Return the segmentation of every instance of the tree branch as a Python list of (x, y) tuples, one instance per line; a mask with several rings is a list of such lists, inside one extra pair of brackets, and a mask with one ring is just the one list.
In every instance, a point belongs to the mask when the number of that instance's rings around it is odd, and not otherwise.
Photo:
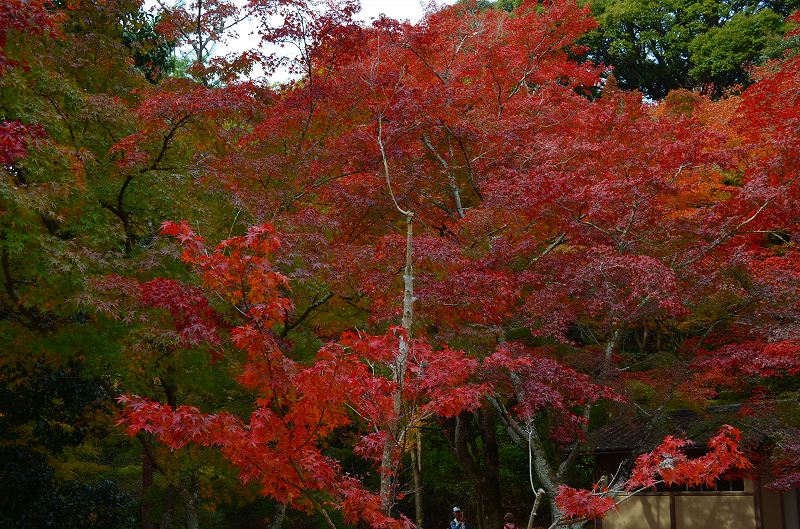
[(298, 318), (293, 321), (285, 323), (284, 327), (280, 333), (280, 337), (284, 338), (295, 328), (306, 320), (312, 312), (330, 300), (333, 296), (333, 292), (327, 292), (321, 299), (318, 294), (315, 296), (311, 303)]

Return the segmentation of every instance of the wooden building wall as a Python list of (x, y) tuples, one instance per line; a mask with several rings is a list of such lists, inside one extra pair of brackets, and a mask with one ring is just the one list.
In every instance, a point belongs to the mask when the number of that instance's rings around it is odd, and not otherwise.
[(783, 493), (772, 491), (759, 486), (759, 482), (744, 480), (744, 491), (674, 492), (655, 492), (629, 497), (618, 508), (596, 524), (597, 529), (800, 529), (800, 493), (796, 490)]

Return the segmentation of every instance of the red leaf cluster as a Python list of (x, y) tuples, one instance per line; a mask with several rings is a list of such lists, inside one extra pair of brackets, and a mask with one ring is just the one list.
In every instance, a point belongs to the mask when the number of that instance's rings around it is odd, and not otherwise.
[(772, 488), (783, 491), (800, 488), (800, 430), (796, 429), (792, 429), (785, 433), (778, 446), (773, 461), (773, 470), (775, 475), (779, 477), (769, 485)]
[(37, 125), (25, 125), (17, 121), (6, 121), (4, 120), (0, 122), (0, 164), (7, 166), (26, 156), (31, 142), (45, 135), (43, 128)]
[[(523, 422), (547, 416), (551, 437), (564, 444), (583, 439), (592, 405), (604, 399), (622, 401), (615, 390), (621, 377), (636, 381), (663, 403), (680, 393), (700, 400), (722, 386), (747, 383), (751, 378), (796, 375), (799, 370), (797, 232), (800, 58), (790, 56), (759, 69), (760, 79), (740, 97), (717, 102), (683, 91), (656, 106), (601, 81), (602, 68), (572, 60), (576, 40), (594, 25), (587, 8), (570, 1), (525, 2), (512, 14), (463, 3), (432, 13), (417, 27), (383, 19), (367, 28), (352, 25), (353, 1), (315, 12), (312, 3), (251, 1), (247, 6), (265, 20), (279, 12), (287, 23), (275, 30), (265, 22), (261, 36), (271, 43), (304, 43), (295, 68), (305, 76), (275, 92), (234, 84), (216, 90), (184, 79), (142, 92), (138, 130), (115, 145), (123, 170), (166, 170), (165, 159), (184, 157), (213, 186), (218, 180), (253, 218), (271, 221), (209, 249), (186, 223), (165, 223), (164, 232), (180, 239), (184, 261), (197, 271), (203, 287), (238, 311), (244, 322), (230, 331), (232, 345), (248, 355), (240, 382), (258, 394), (257, 411), (248, 421), (223, 420), (185, 409), (176, 417), (182, 434), (206, 443), (224, 447), (224, 428), (232, 429), (242, 450), (275, 458), (268, 474), (232, 453), (245, 478), (260, 480), (267, 494), (303, 503), (303, 490), (328, 490), (345, 510), (368, 512), (379, 524), (377, 501), (320, 454), (325, 438), (346, 425), (364, 433), (358, 452), (375, 460), (399, 420), (398, 401), (411, 404), (416, 421), (435, 415), (449, 417), (476, 407), (489, 390)], [(397, 206), (414, 212), (414, 339), (396, 327), (379, 336), (349, 332), (322, 347), (309, 364), (288, 357), (274, 333), (292, 311), (288, 281), (332, 292), (328, 317), (316, 330), (326, 341), (352, 325), (351, 311), (373, 326), (398, 321), (404, 248)], [(691, 460), (683, 453), (687, 441), (671, 438), (639, 461), (629, 486), (640, 488), (656, 483), (709, 483), (725, 469), (744, 466), (735, 430), (727, 429), (713, 439), (706, 456)], [(182, 289), (173, 299), (153, 298), (193, 338), (213, 339), (206, 316), (186, 317), (185, 309), (196, 293)], [(592, 517), (610, 508), (606, 494), (563, 489), (565, 512)], [(209, 2), (206, 32), (220, 39), (211, 21), (232, 17), (231, 2)], [(543, 347), (496, 344), (521, 326)], [(158, 408), (136, 427), (165, 428), (173, 412)], [(491, 354), (482, 361), (443, 344), (466, 341)], [(188, 20), (178, 9), (162, 27), (176, 34)], [(396, 362), (400, 339), (409, 343), (407, 365)], [(272, 225), (282, 231), (282, 252), (275, 254), (278, 244)], [(687, 368), (693, 369), (694, 380), (678, 386)], [(178, 286), (161, 282), (161, 294)]]
[[(624, 484), (624, 489), (634, 494), (660, 483), (668, 485), (705, 485), (713, 488), (716, 480), (729, 471), (746, 470), (752, 466), (740, 449), (741, 432), (725, 424), (718, 433), (709, 440), (707, 453), (694, 459), (685, 456), (684, 449), (692, 444), (691, 441), (668, 436), (653, 451), (640, 455), (636, 460), (629, 479)], [(615, 507), (619, 502), (614, 495), (618, 492), (597, 486), (592, 490), (582, 490), (560, 485), (556, 502), (565, 517), (569, 519), (583, 519), (600, 518)]]
[(587, 419), (577, 410), (588, 404), (593, 404), (602, 400), (613, 400), (620, 401), (621, 397), (609, 387), (593, 382), (590, 376), (576, 371), (545, 355), (543, 351), (525, 347), (512, 343), (504, 343), (497, 348), (494, 353), (485, 359), (483, 366), (497, 393), (509, 392), (515, 396), (514, 412), (524, 420), (530, 420), (543, 411), (550, 413), (553, 426), (554, 439), (564, 445), (583, 437), (583, 428), (587, 426)]
[(27, 34), (38, 34), (56, 30), (59, 17), (47, 8), (50, 4), (50, 0), (3, 0), (0, 4), (0, 74), (20, 63), (9, 58), (6, 54), (6, 47), (8, 38), (10, 33)]
[[(204, 127), (210, 120), (225, 121), (238, 114), (245, 117), (253, 114), (259, 106), (254, 98), (252, 87), (248, 84), (232, 84), (223, 88), (207, 88), (188, 79), (169, 79), (158, 86), (141, 90), (139, 94), (142, 99), (136, 110), (137, 122), (139, 130), (117, 141), (110, 152), (121, 154), (118, 164), (123, 169), (137, 168), (141, 171), (146, 170), (160, 169), (168, 150), (173, 147), (176, 138), (194, 128), (202, 131), (202, 136), (193, 138), (197, 141), (210, 142), (218, 138), (206, 136), (214, 127)], [(216, 129), (217, 134), (232, 134), (231, 130)]]
[[(367, 519), (376, 527), (399, 527), (407, 522), (386, 517), (380, 508), (380, 502), (355, 479), (344, 474), (337, 462), (322, 454), (325, 442), (338, 428), (357, 423), (372, 431), (363, 437), (358, 453), (375, 460), (386, 439), (381, 426), (396, 420), (398, 412), (392, 395), (399, 390), (398, 383), (375, 372), (376, 364), (391, 369), (401, 340), (408, 340), (404, 330), (394, 327), (381, 337), (346, 332), (339, 341), (323, 345), (312, 362), (305, 365), (291, 360), (280, 348), (271, 327), (283, 321), (292, 304), (281, 293), (289, 288), (285, 277), (274, 270), (270, 257), (280, 245), (271, 226), (252, 227), (245, 236), (230, 238), (210, 250), (185, 222), (164, 224), (163, 232), (177, 238), (183, 247), (183, 259), (197, 271), (205, 289), (211, 290), (237, 307), (245, 322), (230, 331), (232, 345), (248, 354), (240, 382), (257, 392), (256, 409), (246, 421), (227, 413), (206, 414), (190, 406), (171, 407), (130, 395), (119, 398), (125, 409), (121, 420), (132, 434), (144, 429), (175, 449), (191, 443), (216, 447), (238, 469), (243, 482), (258, 482), (262, 493), (304, 509), (316, 508), (308, 493), (323, 490), (334, 497), (334, 505), (352, 519)], [(410, 345), (404, 379), (400, 381), (403, 399), (417, 407), (416, 422), (434, 415), (450, 416), (476, 408), (489, 387), (471, 382), (479, 363), (461, 351), (434, 348), (424, 339), (413, 339)], [(147, 305), (169, 310), (176, 328), (187, 342), (220, 342), (216, 329), (217, 318), (201, 291), (167, 279), (156, 279), (139, 286), (141, 301)]]
[(563, 485), (558, 488), (558, 495), (556, 499), (556, 503), (561, 511), (571, 518), (586, 518), (590, 519), (603, 517), (609, 511), (616, 507), (616, 503), (614, 498), (602, 495), (590, 490), (576, 489)]
[(167, 309), (172, 317), (174, 327), (181, 337), (182, 344), (186, 347), (205, 343), (215, 345), (220, 344), (220, 338), (218, 333), (219, 319), (217, 315), (209, 305), (208, 300), (199, 289), (187, 286), (182, 283), (173, 280), (158, 278), (139, 285), (141, 304), (153, 307)]
[(748, 469), (751, 465), (739, 448), (742, 432), (726, 424), (708, 443), (708, 451), (703, 456), (693, 459), (687, 458), (682, 449), (692, 444), (690, 441), (669, 436), (652, 452), (640, 455), (637, 459), (631, 475), (626, 484), (626, 490), (652, 487), (659, 479), (668, 485), (686, 485), (693, 486), (702, 484), (713, 487), (715, 480), (727, 471)]

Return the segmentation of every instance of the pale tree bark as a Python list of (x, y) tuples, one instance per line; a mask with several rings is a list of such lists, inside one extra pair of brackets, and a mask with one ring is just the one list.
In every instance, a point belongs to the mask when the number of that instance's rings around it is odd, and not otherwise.
[[(498, 397), (493, 396), (488, 399), (499, 415), (512, 441), (520, 447), (528, 452), (530, 485), (535, 497), (527, 525), (528, 529), (532, 529), (542, 502), (546, 498), (549, 502), (553, 523), (552, 527), (568, 527), (572, 529), (579, 529), (585, 525), (586, 521), (563, 522), (563, 516), (555, 501), (559, 486), (576, 459), (580, 449), (580, 443), (574, 443), (563, 460), (559, 462), (551, 460), (537, 429), (535, 420), (531, 418), (521, 421), (510, 412)], [(610, 376), (612, 357), (621, 336), (621, 330), (615, 329), (610, 334), (604, 348), (604, 353), (599, 371), (601, 380)], [(510, 376), (518, 403), (524, 401), (526, 396), (521, 377), (513, 371)], [(591, 403), (584, 406), (583, 415), (587, 422), (592, 408)]]
[(417, 529), (423, 529), (424, 525), (423, 491), (422, 472), (422, 434), (421, 430), (417, 430), (415, 437), (415, 446), (410, 450), (413, 476), (415, 507), (415, 523)]
[(393, 395), (393, 418), (387, 421), (386, 436), (381, 460), (380, 479), (380, 496), (382, 512), (390, 516), (395, 501), (396, 469), (401, 450), (404, 445), (408, 426), (408, 419), (403, 400), (403, 385), (412, 334), (414, 294), (413, 285), (413, 223), (414, 213), (400, 207), (393, 192), (389, 168), (382, 135), (382, 116), (379, 115), (377, 141), (379, 146), (387, 187), (393, 204), (399, 213), (405, 217), (406, 231), (405, 260), (403, 279), (404, 290), (403, 297), (403, 311), (401, 324), (405, 334), (400, 337), (398, 351), (391, 367), (392, 379), (395, 384)]
[[(535, 516), (544, 495), (548, 497), (552, 515), (552, 521), (551, 528), (562, 527), (572, 529), (579, 529), (585, 526), (586, 520), (565, 522), (563, 516), (555, 501), (558, 485), (561, 484), (567, 472), (575, 462), (580, 449), (581, 443), (575, 442), (567, 453), (567, 457), (561, 461), (556, 470), (555, 465), (549, 464), (543, 456), (543, 447), (535, 429), (535, 424), (529, 422), (527, 426), (528, 438), (528, 449), (531, 462), (531, 486), (535, 494), (535, 500), (528, 523), (528, 529), (532, 529)], [(600, 370), (600, 379), (604, 380), (610, 375), (612, 367), (612, 357), (621, 336), (621, 329), (615, 329), (611, 333), (604, 347), (604, 353)], [(583, 412), (584, 423), (583, 430), (586, 435), (589, 416), (592, 408), (592, 404), (585, 404)], [(537, 490), (534, 486), (533, 475), (534, 460), (536, 460), (537, 474), (542, 481), (544, 487)], [(523, 396), (518, 394), (518, 399)]]
[(181, 494), (184, 504), (184, 517), (186, 529), (199, 529), (199, 520), (197, 510), (199, 499), (198, 483), (196, 478), (193, 476), (190, 481), (189, 487), (181, 487)]
[(411, 328), (413, 320), (413, 266), (412, 262), (413, 248), (413, 213), (404, 211), (406, 218), (406, 261), (404, 275), (404, 293), (402, 325), (406, 335), (400, 337), (398, 351), (392, 366), (392, 379), (395, 384), (395, 388), (393, 392), (393, 405), (394, 419), (388, 422), (386, 437), (381, 462), (381, 473), (380, 488), (381, 506), (384, 513), (389, 515), (394, 504), (396, 464), (400, 450), (404, 444), (407, 425), (402, 394), (411, 337)]
[(268, 529), (281, 529), (284, 520), (287, 507), (286, 503), (281, 503), (277, 505), (273, 519), (270, 524)]
[(533, 476), (534, 470), (533, 458), (532, 441), (530, 433), (528, 439), (529, 478), (530, 485), (535, 497), (534, 503), (531, 510), (528, 521), (527, 529), (534, 529), (535, 520), (542, 501), (547, 494), (543, 488), (536, 488)]
[(424, 145), (439, 162), (447, 176), (455, 208), (459, 219), (463, 219), (465, 215), (465, 210), (462, 204), (461, 195), (455, 176), (447, 162), (435, 148), (428, 137), (423, 134), (422, 139)]

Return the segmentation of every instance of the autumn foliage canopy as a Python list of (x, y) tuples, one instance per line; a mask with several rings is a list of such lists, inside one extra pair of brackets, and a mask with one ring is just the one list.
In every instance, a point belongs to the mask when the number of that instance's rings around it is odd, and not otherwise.
[[(466, 2), (432, 11), (417, 25), (381, 18), (369, 26), (354, 22), (355, 3), (249, 1), (244, 5), (208, 1), (203, 19), (180, 7), (165, 14), (156, 29), (194, 51), (185, 76), (132, 88), (127, 98), (98, 96), (87, 102), (87, 114), (115, 130), (98, 146), (70, 147), (79, 128), (58, 130), (29, 116), (3, 115), (0, 125), (0, 166), (13, 185), (3, 190), (3, 210), (35, 202), (34, 213), (55, 226), (71, 211), (71, 190), (97, 187), (91, 200), (117, 233), (116, 257), (135, 266), (92, 272), (76, 298), (97, 316), (148, 328), (136, 338), (158, 361), (198, 350), (208, 353), (208, 370), (227, 368), (250, 400), (246, 411), (171, 402), (119, 386), (120, 425), (178, 451), (188, 446), (213, 447), (234, 467), (241, 481), (280, 503), (322, 517), (333, 527), (330, 511), (377, 528), (413, 525), (397, 511), (405, 462), (423, 428), (489, 409), (530, 461), (532, 480), (546, 497), (554, 524), (604, 516), (623, 494), (665, 485), (711, 485), (727, 472), (751, 470), (742, 431), (722, 425), (697, 458), (685, 455), (691, 440), (670, 436), (640, 452), (625, 473), (610, 483), (583, 490), (569, 482), (569, 470), (591, 447), (596, 429), (644, 409), (661, 418), (677, 406), (701, 409), (714, 399), (767, 403), (779, 397), (781, 384), (800, 373), (800, 53), (775, 59), (754, 70), (755, 84), (715, 100), (701, 93), (678, 89), (656, 103), (618, 87), (609, 67), (586, 60), (580, 38), (597, 26), (589, 8), (571, 0), (525, 1), (511, 13)], [(0, 8), (0, 44), (30, 30), (58, 43), (73, 37), (62, 13), (41, 2), (4, 2)], [(230, 22), (243, 14), (259, 21), (261, 44), (295, 46), (300, 54), (289, 62), (258, 48), (240, 55), (211, 58), (209, 43), (222, 42)], [(27, 281), (10, 279), (15, 256), (4, 251), (5, 283), (16, 319), (44, 328), (54, 319), (28, 299)], [(797, 443), (782, 429), (772, 463), (780, 486), (797, 486)], [(37, 156), (67, 161), (59, 186), (35, 182)], [(287, 67), (294, 77), (281, 86), (241, 80), (246, 72)], [(347, 471), (329, 449), (343, 444), (381, 484)], [(32, 60), (2, 52), (0, 70), (24, 78)], [(201, 196), (187, 215), (175, 205), (191, 193)], [(149, 201), (161, 201), (166, 215), (147, 214)]]

